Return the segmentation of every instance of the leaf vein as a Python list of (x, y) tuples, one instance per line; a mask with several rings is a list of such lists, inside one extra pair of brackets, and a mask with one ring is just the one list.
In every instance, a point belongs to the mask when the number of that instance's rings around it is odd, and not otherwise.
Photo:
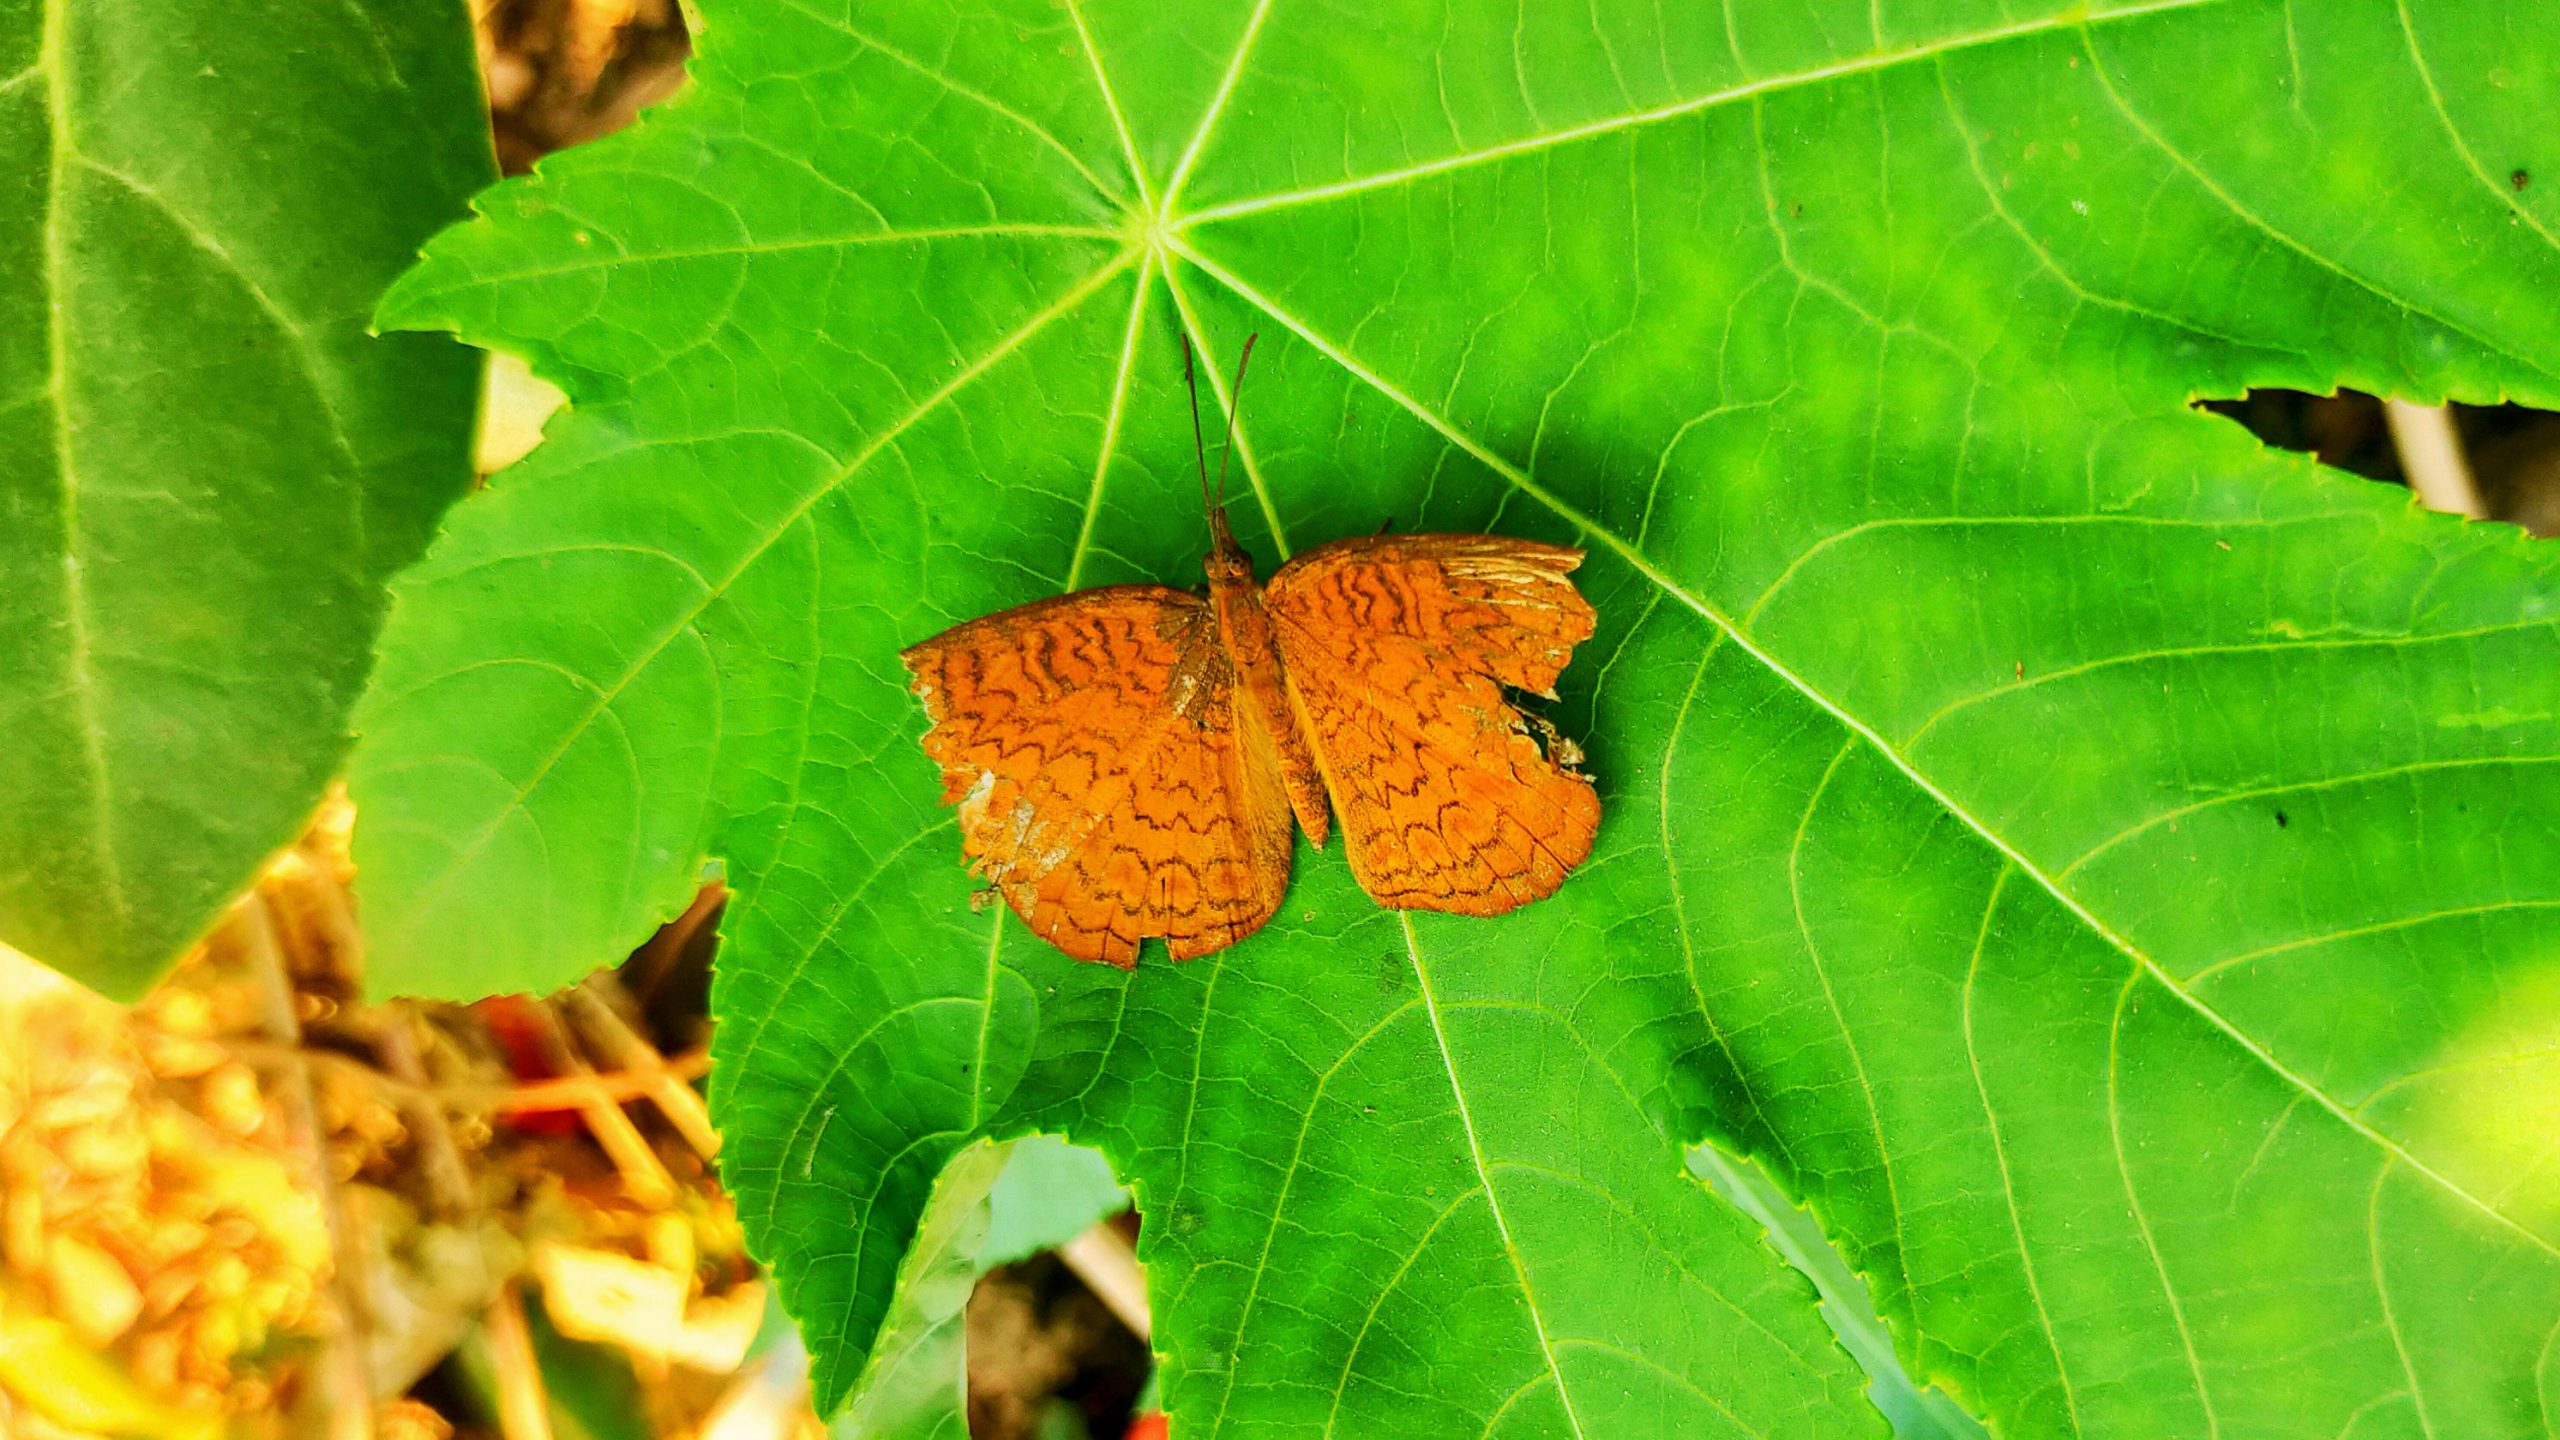
[(68, 136), (70, 106), (65, 34), (69, 0), (44, 0), (37, 64), (47, 79), (47, 119), (50, 144), (43, 224), (43, 289), (47, 298), (48, 394), (53, 421), (51, 439), (60, 471), (63, 597), (66, 635), (65, 671), (78, 710), (83, 762), (91, 773), (89, 826), (97, 849), (101, 889), (120, 923), (130, 925), (134, 912), (115, 835), (115, 776), (107, 753), (100, 681), (92, 664), (91, 604), (85, 574), (85, 539), (80, 517), (80, 486), (73, 439), (68, 378), (72, 348), (65, 332), (66, 296), (70, 274), (64, 233), (65, 187), (75, 159)]
[(1640, 550), (1539, 485), (1521, 469), (1441, 415), (1435, 413), (1230, 270), (1207, 258), (1186, 241), (1176, 240), (1176, 249), (1188, 260), (1349, 373), (1419, 419), (1521, 492), (1587, 535), (1652, 584), (1728, 633), (1746, 653), (1876, 751), (1933, 801), (2036, 882), (2078, 922), (2144, 967), (2171, 993), (2262, 1066), (2317, 1103), (2367, 1141), (2426, 1176), (2429, 1181), (2544, 1252), (2560, 1257), (2560, 1248), (2414, 1156), (2397, 1141), (2377, 1131), (2188, 988), (2153, 957), (2100, 918), (2067, 889), (2061, 878), (2037, 865), (1989, 823), (1971, 812), (1867, 723), (1764, 648), (1724, 612), (1685, 588)]
[(1169, 176), (1161, 209), (1174, 210), (1201, 154), (1223, 116), (1269, 14), (1273, 0), (1257, 0), (1216, 88)]
[(1141, 260), (1089, 491), (1062, 590), (1071, 592), (1078, 587), (1083, 566), (1088, 556), (1103, 497), (1107, 472), (1115, 455), (1148, 300), (1155, 256), (1150, 251)]
[(1153, 211), (1155, 205), (1152, 189), (1130, 128), (1078, 0), (1061, 0), (1076, 31), (1090, 70), (1123, 152), (1123, 156), (1143, 207)]
[[(1203, 209), (1182, 218), (1179, 224), (1188, 226), (1338, 198), (1509, 159), (1677, 119), (1739, 100), (1892, 68), (1949, 53), (2065, 29), (2076, 29), (2159, 13), (2216, 4), (2223, 0), (2154, 0), (2093, 14), (2074, 8), (2057, 14), (1748, 81), (1655, 107), (1609, 116), (1419, 163), (1296, 190), (1273, 193)], [(1732, 37), (1731, 0), (1726, 0), (1728, 38)]]
[(1074, 151), (1042, 125), (1003, 102), (843, 20), (811, 10), (797, 0), (783, 0), (787, 7), (808, 19), (833, 30), (936, 83), (954, 96), (971, 102), (1006, 120), (1059, 154), (1105, 199), (1118, 199), (1110, 187)]
[(2083, 49), (2095, 77), (2113, 105), (2144, 140), (2185, 173), (2231, 215), (2317, 267), (2410, 315), (2420, 317), (2461, 335), (2484, 349), (2502, 355), (2551, 378), (2560, 378), (2531, 357), (2508, 350), (2464, 324), (2435, 313), (2375, 282), (2351, 271), (2337, 261), (2312, 249), (2241, 203), (2239, 197), (2208, 175), (2196, 160), (2171, 144), (2120, 90), (2094, 45), (2084, 33)]
[(431, 881), (419, 887), (406, 923), (411, 930), (423, 923), (435, 901), (459, 876), (465, 863), (531, 795), (575, 746), (599, 713), (643, 673), (807, 513), (877, 455), (957, 393), (1104, 286), (1129, 265), (1136, 252), (1125, 252), (1071, 287), (942, 384), (902, 418), (871, 439), (753, 543), (713, 591), (688, 605), (643, 645), (621, 675), (578, 720), (567, 726), (560, 740), (519, 785), (514, 795), (457, 852), (456, 860)]
[(2533, 210), (2518, 203), (2482, 163), (2478, 154), (2453, 118), (2444, 95), (2424, 55), (2407, 0), (2396, 0), (2395, 9), (2415, 72), (2446, 135), (2472, 175), (2500, 202), (2500, 207), (2522, 217), (2525, 223), (2554, 248), (2560, 248), (2560, 234), (2555, 234)]
[(2380, 1201), (2392, 1168), (2391, 1161), (2387, 1158), (2378, 1169), (2369, 1193), (2366, 1232), (2371, 1275), (2385, 1330), (2390, 1338), (2407, 1385), (2407, 1392), (2424, 1440), (2433, 1440), (2435, 1431), (2427, 1410), (2422, 1389), (2408, 1349), (2405, 1335), (2397, 1321), (2391, 1300), (2380, 1234)]
[(2167, 660), (2215, 658), (2246, 655), (2290, 655), (2365, 648), (2396, 649), (2479, 639), (2523, 631), (2553, 631), (2552, 620), (2529, 620), (2421, 634), (2360, 635), (2170, 646), (2106, 656), (2051, 670), (1958, 697), (1931, 713), (1899, 742), (1907, 750), (1917, 750), (1928, 732), (1947, 718), (1966, 709), (2054, 683), (2077, 679), (2112, 669)]
[(2439, 908), (2365, 925), (2331, 929), (2255, 949), (2211, 963), (2187, 975), (2186, 984), (2197, 987), (2218, 974), (2242, 965), (2298, 950), (2312, 948), (2335, 941), (2420, 927), (2439, 920), (2517, 911), (2560, 908), (2560, 899), (2511, 898), (2482, 904)]
[(2059, 878), (2066, 880), (2106, 852), (2153, 829), (2204, 811), (2246, 801), (2343, 788), (2373, 781), (2423, 774), (2494, 767), (2543, 765), (2560, 762), (2560, 755), (2485, 755), (2423, 760), (2353, 772), (2230, 791), (2156, 813), (2093, 844), (2059, 871)]
[[(1264, 1241), (1254, 1264), (1245, 1297), (1236, 1315), (1235, 1346), (1241, 1350), (1259, 1298), (1261, 1285), (1268, 1272), (1272, 1251), (1297, 1177), (1304, 1160), (1306, 1143), (1331, 1081), (1378, 1036), (1414, 1010), (1415, 1002), (1409, 1000), (1391, 1009), (1353, 1041), (1316, 1076), (1278, 1187)], [(1206, 1429), (1212, 1436), (1223, 1431), (1240, 1367), (1231, 1364), (1226, 1369), (1226, 1381), (1215, 1418)]]
[[(1878, 1168), (1884, 1180), (1887, 1206), (1892, 1218), (1893, 1232), (1889, 1239), (1907, 1299), (1920, 1293), (1911, 1269), (1903, 1228), (1906, 1212), (1895, 1175), (1892, 1148), (1885, 1134), (1878, 1098), (1853, 1031), (1843, 1011), (1820, 946), (1813, 933), (1803, 901), (1801, 859), (1812, 821), (1842, 763), (1856, 750), (1856, 740), (1845, 739), (1808, 796), (1788, 848), (1787, 873), (1792, 916), (1797, 934), (1820, 987), (1835, 1030), (1849, 1061), (1868, 1120)], [(1920, 1343), (1921, 1335), (1916, 1305), (1912, 1311), (1915, 1347)]]
[(2194, 1336), (2138, 1190), (2123, 1137), (2120, 1089), (2122, 1036), (2127, 1006), (2144, 973), (2137, 967), (2128, 975), (2111, 1015), (2108, 1036), (2106, 1101), (2111, 1145), (2114, 1160), (2135, 1224), (2151, 1262), (2182, 1348), (2199, 1404), (2206, 1417), (2208, 1440), (2219, 1440), (2221, 1418), (2213, 1406)]
[(1099, 226), (1021, 222), (994, 223), (864, 231), (781, 240), (583, 257), (571, 263), (514, 270), (479, 272), (470, 277), (473, 289), (657, 264), (721, 258), (750, 258), (807, 251), (844, 249), (889, 244), (924, 244), (953, 239), (1002, 238), (1116, 240), (1119, 232)]
[[(1484, 1193), (1480, 1189), (1470, 1189), (1452, 1198), (1423, 1230), (1391, 1274), (1380, 1285), (1345, 1351), (1342, 1368), (1336, 1379), (1323, 1436), (1328, 1440), (1334, 1434), (1343, 1398), (1347, 1393), (1352, 1373), (1369, 1332), (1389, 1296), (1394, 1294), (1407, 1274), (1436, 1237), (1441, 1227), (1469, 1201)], [(1515, 1392), (1514, 1398), (1549, 1377), (1539, 1375)], [(1495, 1412), (1497, 1416), (1508, 1407), (1508, 1401)]]
[(1525, 1310), (1548, 1371), (1552, 1376), (1572, 1434), (1579, 1440), (1589, 1440), (1562, 1374), (1555, 1347), (1523, 1259), (1497, 1195), (1441, 1016), (1439, 1004), (1412, 929), (1409, 911), (1396, 912), (1472, 1161), (1505, 1254), (1522, 1294)]

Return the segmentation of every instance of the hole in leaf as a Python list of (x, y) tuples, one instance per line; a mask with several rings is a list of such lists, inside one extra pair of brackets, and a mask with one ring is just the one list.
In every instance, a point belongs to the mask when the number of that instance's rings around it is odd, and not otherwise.
[(491, 351), (484, 373), (480, 427), (474, 460), (474, 472), (483, 485), (493, 474), (517, 463), (541, 444), (547, 424), (568, 402), (564, 391), (533, 373), (526, 359), (505, 351)]
[(600, 137), (628, 125), (641, 110), (665, 99), (682, 86), (690, 45), (683, 6), (670, 0), (639, 0), (616, 7), (549, 0), (489, 0), (475, 6), (496, 151), (504, 174), (522, 174), (545, 154)]
[[(2408, 479), (2380, 399), (2352, 389), (2325, 396), (2285, 389), (2261, 389), (2237, 399), (2198, 401), (2197, 408), (2239, 423), (2266, 445), (2312, 456), (2322, 464), (2386, 483), (2406, 486)], [(2519, 524), (2539, 535), (2560, 535), (2560, 414), (2518, 405), (2476, 406), (2455, 403), (2451, 408), (2461, 448), (2478, 485), (2489, 518)]]
[(1691, 1149), (1687, 1160), (1692, 1174), (1767, 1230), (1772, 1248), (1811, 1280), (1821, 1297), (1821, 1311), (1842, 1345), (1869, 1375), (1868, 1398), (1891, 1423), (1896, 1440), (1989, 1440), (1985, 1427), (1940, 1390), (1915, 1383), (1903, 1370), (1864, 1280), (1854, 1271), (1808, 1212), (1798, 1208), (1757, 1165), (1703, 1144)]
[(1003, 1145), (1002, 1168), (985, 1191), (986, 1227), (975, 1257), (978, 1278), (968, 1302), (966, 1364), (971, 1433), (1120, 1436), (1127, 1430), (1153, 1380), (1144, 1327), (1133, 1327), (1126, 1306), (1144, 1311), (1143, 1278), (1129, 1249), (1137, 1231), (1131, 1196), (1101, 1152), (1048, 1134), (1033, 1134)]

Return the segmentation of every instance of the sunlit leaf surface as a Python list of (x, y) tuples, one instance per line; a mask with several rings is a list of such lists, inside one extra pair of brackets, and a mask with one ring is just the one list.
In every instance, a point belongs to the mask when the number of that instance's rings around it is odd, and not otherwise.
[[(2551, 561), (2511, 531), (2424, 515), (2401, 493), (2273, 454), (2188, 401), (2262, 385), (2559, 402), (2560, 31), (2495, 0), (2223, 0), (2026, 12), (1983, 4), (1183, 5), (1025, 0), (994, 6), (714, 4), (691, 90), (631, 133), (498, 190), (392, 297), (393, 316), (526, 354), (578, 407), (534, 457), (469, 506), (401, 595), (357, 768), (364, 891), (382, 984), (452, 993), (553, 985), (621, 952), (720, 863), (730, 880), (715, 1083), (728, 1178), (835, 1395), (859, 1372), (938, 1168), (973, 1138), (1047, 1129), (1104, 1148), (1136, 1189), (1174, 1422), (1184, 1435), (1802, 1436), (1881, 1433), (1854, 1367), (1755, 1224), (1681, 1173), (1682, 1146), (1710, 1135), (1808, 1202), (1869, 1284), (1910, 1369), (2010, 1436), (2537, 1435), (2560, 1305), (2560, 945), (2560, 735)], [(894, 653), (958, 620), (1057, 591), (1130, 578), (1189, 583), (1202, 550), (1176, 336), (1223, 359), (1257, 329), (1238, 524), (1263, 562), (1345, 533), (1486, 529), (1582, 544), (1602, 628), (1566, 677), (1558, 722), (1585, 740), (1607, 809), (1594, 857), (1555, 898), (1493, 922), (1375, 910), (1330, 851), (1305, 851), (1282, 917), (1244, 946), (1185, 966), (1072, 967), (970, 895)]]

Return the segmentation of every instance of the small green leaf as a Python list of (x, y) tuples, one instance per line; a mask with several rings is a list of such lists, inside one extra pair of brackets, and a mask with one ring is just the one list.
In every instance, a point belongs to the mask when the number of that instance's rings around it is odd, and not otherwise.
[(976, 1283), (988, 1271), (1065, 1242), (1094, 1224), (1127, 1208), (1128, 1199), (1099, 1155), (1048, 1136), (1035, 1135), (1003, 1144), (971, 1147), (943, 1169), (899, 1276), (896, 1295), (867, 1367), (832, 1424), (832, 1432), (849, 1440), (967, 1440), (965, 1314)]
[(0, 4), (0, 605), (0, 937), (111, 996), (137, 995), (306, 817), (344, 753), (346, 714), (366, 671), (389, 573), (417, 556), (442, 508), (466, 486), (477, 361), (442, 337), (368, 335), (377, 292), (493, 172), (467, 19), (460, 5), (361, 0), (332, 5), (210, 6), (126, 0), (18, 0)]
[[(809, 1337), (822, 1396), (859, 1374), (942, 1164), (978, 1139), (1047, 1130), (1105, 1150), (1138, 1198), (1169, 1406), (1183, 1434), (1850, 1435), (1879, 1432), (1863, 1381), (1755, 1224), (1681, 1173), (1683, 1147), (1711, 1137), (1820, 1212), (1911, 1366), (2004, 1435), (2533, 1436), (2560, 1303), (2560, 1181), (2549, 1163), (2560, 1017), (2560, 661), (2551, 552), (2257, 445), (2190, 401), (2268, 385), (2560, 404), (2560, 186), (2513, 187), (2509, 170), (2559, 175), (2560, 32), (2500, 0), (2202, 0), (2027, 12), (1971, 3), (1525, 6), (1015, 0), (989, 10), (746, 0), (711, 12), (692, 89), (630, 133), (498, 190), (399, 287), (393, 313), (524, 353), (578, 408), (404, 580), (358, 763), (359, 855), (382, 984), (452, 993), (552, 985), (629, 947), (719, 862), (735, 887), (715, 991), (725, 1174)], [(1263, 562), (1346, 533), (1490, 529), (1581, 544), (1601, 627), (1561, 686), (1606, 806), (1595, 854), (1555, 898), (1494, 921), (1380, 912), (1329, 850), (1302, 849), (1283, 913), (1251, 941), (1186, 966), (1074, 967), (971, 899), (895, 653), (959, 619), (1110, 580), (1192, 583), (1203, 544), (1176, 337), (1220, 358), (1260, 331), (1237, 525)]]
[(1009, 1146), (978, 1145), (962, 1153), (944, 1169), (900, 1269), (894, 1303), (885, 1318), (868, 1364), (831, 1424), (831, 1433), (847, 1440), (967, 1440), (965, 1312), (975, 1286), (987, 1266), (981, 1262), (989, 1229), (989, 1194), (1007, 1167)]
[(1810, 1214), (1792, 1205), (1756, 1168), (1701, 1145), (1689, 1151), (1690, 1171), (1768, 1230), (1771, 1246), (1813, 1282), (1822, 1298), (1823, 1313), (1844, 1347), (1869, 1374), (1868, 1395), (1893, 1426), (1896, 1440), (1986, 1440), (1981, 1425), (1938, 1391), (1915, 1386), (1900, 1364), (1864, 1281), (1846, 1265)]

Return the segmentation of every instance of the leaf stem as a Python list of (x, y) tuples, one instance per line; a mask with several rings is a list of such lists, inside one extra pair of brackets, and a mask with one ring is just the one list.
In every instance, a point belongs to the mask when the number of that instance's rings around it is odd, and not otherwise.
[(505, 1440), (553, 1440), (548, 1397), (516, 1282), (509, 1279), (483, 1315), (483, 1329), (495, 1382), (499, 1426)]
[(2487, 508), (2465, 455), (2449, 404), (2426, 406), (2394, 398), (2385, 400), (2385, 414), (2393, 443), (2413, 491), (2429, 509), (2474, 519), (2487, 518)]
[(574, 1014), (583, 1029), (607, 1049), (624, 1071), (641, 1082), (649, 1098), (684, 1139), (706, 1159), (716, 1156), (720, 1143), (701, 1096), (673, 1071), (666, 1057), (625, 1018), (617, 1001), (627, 1001), (627, 995), (610, 975), (601, 973), (563, 993), (563, 1005)]

